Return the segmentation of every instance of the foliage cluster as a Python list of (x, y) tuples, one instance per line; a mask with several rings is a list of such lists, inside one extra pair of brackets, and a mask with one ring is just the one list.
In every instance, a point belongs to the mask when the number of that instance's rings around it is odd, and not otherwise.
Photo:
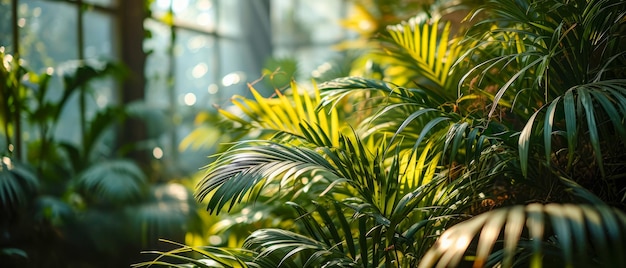
[[(144, 168), (124, 155), (136, 149), (137, 144), (116, 146), (114, 129), (119, 127), (125, 119), (138, 117), (159, 119), (158, 112), (145, 109), (138, 103), (126, 107), (112, 105), (90, 112), (77, 103), (95, 103), (95, 94), (100, 88), (92, 86), (100, 79), (122, 79), (125, 72), (124, 68), (111, 63), (78, 62), (60, 72), (50, 68), (40, 74), (31, 71), (18, 59), (1, 51), (0, 56), (0, 130), (1, 144), (0, 159), (0, 263), (9, 267), (117, 267), (140, 261), (139, 251), (146, 248), (156, 248), (160, 237), (183, 241), (187, 232), (199, 232), (198, 217), (191, 192), (181, 184), (150, 177)], [(80, 132), (62, 131), (61, 116), (81, 115), (75, 122)]]
[[(437, 7), (400, 23), (392, 23), (365, 39), (368, 48), (351, 68), (352, 76), (331, 80), (306, 90), (295, 84), (267, 99), (253, 90), (253, 98), (233, 97), (234, 110), (219, 110), (239, 131), (255, 134), (234, 143), (206, 167), (206, 175), (197, 186), (196, 199), (207, 202), (208, 212), (241, 211), (267, 219), (250, 234), (246, 234), (240, 248), (185, 246), (162, 254), (157, 260), (136, 265), (187, 263), (199, 267), (400, 267), (511, 266), (624, 267), (626, 258), (622, 253), (626, 243), (625, 184), (626, 106), (626, 2), (603, 0), (491, 0), (474, 7), (463, 25), (446, 22), (445, 4), (458, 5), (447, 0), (432, 6)], [(362, 1), (361, 14), (369, 10)], [(249, 204), (243, 209), (236, 205), (243, 202)]]

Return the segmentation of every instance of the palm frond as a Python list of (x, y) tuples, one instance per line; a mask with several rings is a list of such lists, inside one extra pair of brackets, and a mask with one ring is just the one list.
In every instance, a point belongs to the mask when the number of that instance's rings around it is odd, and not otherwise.
[(277, 143), (268, 141), (266, 142), (242, 142), (230, 148), (208, 167), (207, 174), (198, 184), (195, 196), (199, 202), (209, 197), (208, 210), (218, 213), (224, 206), (230, 202), (229, 209), (236, 203), (242, 201), (245, 196), (253, 190), (257, 193), (271, 185), (286, 186), (294, 183), (298, 179), (312, 174), (320, 175), (328, 182), (342, 178), (334, 167), (320, 152), (304, 147), (291, 147)]
[[(522, 171), (526, 174), (528, 167), (528, 159), (531, 155), (531, 144), (537, 144), (532, 141), (535, 137), (534, 133), (541, 133), (544, 150), (545, 160), (548, 166), (552, 165), (553, 153), (565, 148), (553, 146), (554, 136), (564, 136), (567, 141), (567, 169), (571, 168), (575, 155), (585, 155), (580, 150), (585, 148), (577, 148), (578, 141), (582, 139), (590, 142), (593, 154), (601, 172), (605, 176), (604, 158), (606, 154), (601, 149), (609, 147), (602, 141), (609, 139), (622, 144), (626, 143), (626, 128), (622, 121), (626, 114), (626, 80), (609, 80), (582, 85), (569, 89), (562, 97), (558, 97), (534, 113), (521, 132), (519, 140), (519, 148)], [(589, 137), (584, 137), (582, 133), (587, 133)], [(543, 123), (539, 120), (543, 117)]]
[[(386, 27), (390, 35), (392, 40), (398, 47), (392, 46), (388, 48), (390, 56), (398, 59), (398, 65), (393, 66), (404, 66), (415, 72), (414, 76), (409, 78), (419, 84), (428, 88), (429, 83), (436, 85), (431, 94), (440, 94), (450, 100), (456, 99), (456, 91), (453, 86), (458, 82), (451, 71), (453, 65), (458, 59), (460, 52), (460, 48), (457, 43), (450, 35), (450, 29), (451, 25), (449, 22), (440, 27), (440, 21), (436, 19), (426, 20), (419, 20), (417, 16), (408, 21), (400, 24)], [(428, 82), (419, 80), (422, 78), (426, 78)], [(414, 61), (407, 61), (408, 57)]]
[(443, 267), (456, 266), (467, 262), (475, 267), (494, 266), (511, 267), (515, 265), (523, 265), (539, 267), (543, 264), (562, 265), (572, 267), (619, 267), (626, 264), (626, 259), (622, 253), (626, 245), (626, 215), (619, 210), (602, 205), (597, 206), (568, 204), (532, 204), (524, 206), (517, 206), (504, 208), (485, 213), (452, 227), (442, 234), (435, 245), (422, 259), (419, 267)]
[(7, 220), (13, 218), (19, 209), (24, 207), (39, 188), (39, 182), (36, 176), (29, 170), (25, 167), (15, 162), (10, 157), (0, 157), (0, 207), (2, 210), (3, 220)]
[(296, 136), (302, 136), (300, 125), (304, 124), (317, 125), (327, 133), (331, 141), (337, 142), (341, 129), (338, 118), (338, 113), (333, 109), (317, 109), (318, 103), (321, 101), (320, 92), (316, 87), (310, 92), (299, 87), (292, 81), (291, 88), (291, 92), (287, 94), (277, 91), (275, 92), (276, 98), (268, 98), (264, 97), (251, 86), (249, 87), (254, 99), (249, 99), (242, 96), (234, 96), (232, 99), (234, 105), (243, 114), (241, 115), (222, 109), (218, 111), (231, 121), (238, 123), (247, 128), (265, 131), (269, 131), (271, 134), (286, 133)]
[(314, 267), (321, 266), (331, 259), (335, 265), (344, 264), (337, 267), (346, 266), (354, 261), (345, 258), (336, 250), (329, 249), (321, 242), (311, 238), (292, 232), (280, 229), (263, 229), (255, 232), (250, 235), (244, 245), (246, 249), (258, 252), (258, 258), (267, 262), (271, 262), (275, 267)]
[(82, 172), (77, 179), (77, 184), (79, 188), (84, 190), (87, 198), (93, 198), (96, 202), (100, 202), (106, 204), (119, 204), (137, 200), (143, 196), (146, 179), (145, 175), (141, 169), (132, 161), (121, 159), (111, 160), (98, 163), (91, 166)]
[[(497, 105), (504, 101), (514, 104), (513, 112), (526, 118), (533, 112), (531, 108), (537, 104), (549, 102), (560, 95), (566, 90), (573, 87), (603, 80), (617, 78), (624, 70), (617, 59), (625, 57), (623, 51), (616, 49), (615, 45), (621, 41), (625, 33), (620, 27), (624, 22), (624, 3), (615, 3), (603, 0), (591, 1), (572, 1), (565, 3), (558, 1), (518, 1), (512, 2), (493, 0), (477, 12), (490, 12), (487, 19), (477, 22), (470, 34), (471, 38), (466, 39), (468, 50), (461, 58), (471, 62), (473, 57), (481, 60), (470, 67), (462, 81), (478, 80), (483, 87), (495, 86), (499, 88), (493, 98), (494, 105), (490, 109), (490, 116), (494, 115)], [(495, 23), (499, 27), (492, 27)]]
[(144, 202), (135, 206), (128, 207), (125, 212), (137, 241), (141, 241), (144, 247), (155, 246), (158, 238), (164, 238), (173, 239), (183, 237), (187, 233), (200, 232), (193, 228), (194, 222), (199, 220), (196, 214), (196, 205), (190, 191), (182, 185), (174, 183), (167, 183), (169, 184), (155, 185), (150, 188), (148, 199)]
[[(159, 240), (180, 247), (166, 252), (160, 251), (147, 251), (141, 253), (148, 254), (156, 254), (160, 256), (151, 261), (139, 263), (130, 266), (134, 268), (143, 267), (157, 267), (161, 266), (166, 267), (224, 267), (228, 268), (267, 267), (272, 267), (272, 263), (268, 263), (255, 258), (256, 254), (250, 251), (244, 250), (225, 249), (217, 247), (206, 246), (200, 247), (193, 247), (184, 245), (168, 240), (161, 239)], [(198, 254), (202, 257), (197, 257)]]

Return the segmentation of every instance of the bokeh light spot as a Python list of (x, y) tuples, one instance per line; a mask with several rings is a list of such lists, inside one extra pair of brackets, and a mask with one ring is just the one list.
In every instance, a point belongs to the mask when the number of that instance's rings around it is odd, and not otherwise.
[(156, 159), (160, 159), (162, 158), (164, 154), (163, 150), (159, 147), (155, 147), (154, 149), (153, 147), (152, 153), (154, 158)]
[(212, 84), (210, 85), (209, 85), (208, 89), (208, 93), (211, 94), (216, 94), (219, 90), (219, 88), (217, 84)]
[(186, 93), (184, 97), (184, 101), (185, 105), (190, 106), (194, 105), (196, 102), (196, 95), (193, 93)]

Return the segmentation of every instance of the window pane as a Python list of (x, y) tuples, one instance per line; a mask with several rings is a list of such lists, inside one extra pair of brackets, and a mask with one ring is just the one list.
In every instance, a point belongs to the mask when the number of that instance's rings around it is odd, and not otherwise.
[(35, 71), (39, 71), (43, 68), (56, 65), (70, 60), (74, 60), (78, 57), (76, 45), (77, 43), (77, 14), (76, 9), (73, 5), (61, 4), (53, 2), (29, 0), (31, 1), (22, 1), (19, 7), (20, 22), (17, 23), (24, 26), (20, 28), (21, 56), (27, 61), (30, 68)]
[(9, 0), (1, 0), (0, 3), (0, 46), (5, 47), (5, 53), (13, 54), (12, 42), (13, 42), (12, 38), (13, 34), (11, 4)]
[(338, 55), (338, 51), (333, 51), (332, 46), (342, 41), (346, 36), (346, 31), (340, 26), (339, 21), (345, 16), (347, 3), (345, 1), (327, 0), (312, 1), (272, 0), (272, 25), (274, 52), (275, 57), (293, 57), (297, 59), (300, 73), (307, 76), (320, 65)]
[(180, 26), (196, 29), (202, 32), (214, 32), (216, 25), (216, 7), (213, 0), (177, 0), (173, 2), (170, 0), (158, 0), (153, 2), (152, 7), (156, 17), (163, 17), (171, 9), (173, 11), (176, 23)]
[(313, 43), (325, 43), (330, 44), (338, 41), (343, 38), (343, 31), (338, 21), (343, 17), (343, 6), (345, 5), (342, 1), (332, 0), (318, 0), (316, 1), (300, 1), (296, 17), (301, 24), (308, 30), (310, 31), (310, 38)]
[(84, 22), (84, 54), (86, 58), (101, 58), (114, 59), (116, 54), (117, 54), (112, 43), (113, 40), (114, 22), (112, 17), (102, 13), (96, 12), (86, 12), (83, 14)]
[(237, 40), (228, 40), (222, 39), (220, 42), (220, 61), (221, 63), (219, 72), (220, 76), (220, 83), (221, 87), (220, 94), (221, 99), (218, 101), (227, 101), (232, 95), (237, 94), (241, 95), (247, 93), (247, 83), (251, 82), (261, 77), (261, 68), (256, 68), (248, 62), (253, 58), (249, 44), (247, 44)]
[(170, 102), (168, 92), (168, 78), (170, 59), (167, 53), (170, 38), (170, 30), (167, 26), (152, 20), (146, 20), (144, 24), (147, 30), (151, 32), (151, 37), (144, 40), (144, 49), (149, 53), (147, 57), (145, 66), (146, 86), (146, 100), (150, 105), (163, 108), (168, 107)]
[(203, 107), (210, 105), (207, 99), (209, 85), (215, 82), (213, 75), (216, 71), (214, 62), (215, 58), (213, 53), (214, 45), (214, 38), (210, 36), (200, 35), (192, 31), (179, 30), (177, 33), (177, 40), (175, 52), (176, 64), (176, 75), (175, 86), (178, 105), (191, 106), (196, 105), (197, 101), (201, 101)]
[(218, 13), (218, 33), (223, 36), (228, 37), (240, 37), (242, 34), (242, 30), (241, 19), (242, 21), (241, 11), (242, 5), (250, 5), (249, 1), (235, 0), (229, 0), (227, 1), (220, 1), (217, 7)]

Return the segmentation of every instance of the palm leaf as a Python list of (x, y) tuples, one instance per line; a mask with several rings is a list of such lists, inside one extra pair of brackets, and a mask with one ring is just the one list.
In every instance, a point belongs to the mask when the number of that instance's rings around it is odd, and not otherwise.
[(330, 259), (336, 264), (342, 263), (345, 265), (354, 261), (341, 257), (344, 255), (336, 250), (329, 249), (321, 242), (299, 234), (279, 229), (263, 229), (257, 231), (250, 235), (244, 245), (246, 249), (256, 251), (259, 255), (258, 259), (274, 263), (274, 267), (316, 267), (326, 260)]
[[(567, 266), (619, 267), (626, 263), (626, 259), (622, 253), (626, 236), (626, 215), (621, 211), (602, 205), (597, 206), (565, 204), (531, 204), (524, 206), (517, 206), (504, 208), (485, 213), (452, 227), (442, 234), (433, 248), (429, 250), (422, 260), (419, 267), (433, 267), (456, 266), (463, 260), (477, 267), (482, 267), (488, 263), (498, 263), (504, 267), (511, 267), (515, 263), (525, 263), (539, 268), (543, 263), (557, 262)], [(502, 253), (493, 247), (502, 248)]]
[(158, 238), (162, 238), (175, 239), (183, 237), (186, 233), (200, 232), (194, 228), (195, 221), (200, 221), (196, 214), (196, 205), (192, 195), (189, 190), (180, 184), (172, 183), (155, 185), (150, 188), (147, 200), (144, 202), (135, 206), (128, 207), (125, 212), (129, 219), (130, 225), (137, 240), (141, 242), (144, 247), (155, 246)]
[[(415, 17), (408, 21), (398, 25), (388, 26), (387, 30), (393, 41), (398, 47), (390, 47), (391, 56), (399, 59), (399, 65), (404, 66), (416, 72), (414, 80), (418, 77), (423, 77), (435, 84), (442, 95), (454, 98), (454, 94), (446, 94), (446, 90), (452, 89), (457, 82), (451, 72), (451, 68), (458, 58), (460, 52), (460, 48), (455, 40), (450, 37), (450, 23), (445, 23), (441, 28), (438, 19), (426, 20), (419, 20)], [(406, 61), (407, 57), (414, 61)], [(456, 94), (456, 90), (448, 91)]]
[(36, 192), (39, 186), (39, 182), (36, 176), (27, 168), (15, 162), (10, 157), (0, 157), (0, 208), (2, 209), (3, 221), (13, 218), (20, 208), (24, 207)]
[[(353, 240), (353, 230), (345, 216), (344, 207), (337, 203), (331, 204), (316, 204), (316, 209), (310, 212), (298, 204), (287, 203), (298, 212), (300, 216), (297, 222), (302, 224), (308, 236), (295, 235), (289, 232), (272, 229), (260, 230), (252, 234), (245, 243), (246, 248), (259, 253), (259, 258), (266, 258), (280, 260), (280, 265), (287, 262), (301, 265), (301, 267), (315, 267), (329, 265), (352, 266), (356, 265), (357, 251), (360, 248), (358, 242)], [(358, 233), (359, 238), (367, 233)]]
[(88, 198), (92, 198), (97, 202), (108, 204), (119, 204), (137, 200), (143, 196), (146, 179), (145, 175), (141, 169), (132, 161), (121, 159), (116, 160), (109, 160), (92, 165), (81, 173), (77, 179), (77, 185), (84, 191)]
[(327, 180), (335, 180), (340, 178), (334, 166), (319, 153), (306, 147), (290, 147), (272, 142), (243, 142), (230, 148), (208, 167), (207, 174), (198, 184), (195, 196), (200, 202), (209, 196), (208, 210), (218, 213), (230, 201), (229, 210), (236, 203), (242, 201), (246, 194), (257, 188), (256, 193), (271, 184), (287, 185), (294, 183), (295, 179), (314, 173), (320, 174)]
[(268, 131), (272, 134), (283, 133), (288, 133), (295, 136), (302, 136), (300, 125), (304, 124), (317, 125), (328, 134), (330, 140), (336, 143), (341, 132), (338, 117), (338, 113), (333, 109), (317, 109), (317, 105), (321, 101), (320, 92), (315, 85), (311, 93), (297, 86), (294, 81), (291, 85), (291, 91), (288, 95), (278, 91), (275, 92), (276, 98), (265, 98), (251, 86), (249, 87), (254, 99), (250, 99), (240, 96), (234, 96), (232, 99), (233, 103), (242, 114), (233, 113), (223, 109), (219, 109), (220, 113), (230, 120), (241, 124), (247, 128)]
[[(530, 156), (533, 133), (540, 133), (543, 128), (543, 143), (546, 162), (550, 165), (551, 153), (563, 148), (552, 148), (552, 136), (556, 133), (564, 133), (567, 139), (568, 161), (568, 169), (573, 161), (573, 155), (577, 152), (576, 144), (581, 138), (581, 133), (589, 133), (585, 140), (589, 140), (594, 153), (596, 161), (604, 177), (605, 173), (601, 140), (614, 137), (626, 143), (626, 129), (621, 120), (626, 114), (626, 80), (609, 80), (579, 86), (572, 88), (565, 93), (563, 97), (557, 97), (550, 104), (543, 107), (533, 114), (522, 131), (519, 138), (519, 148), (522, 171), (526, 174), (528, 167), (528, 160)], [(597, 122), (606, 121), (611, 123), (612, 128), (600, 127)], [(543, 124), (537, 122), (540, 117), (544, 117)], [(561, 125), (565, 125), (564, 130)], [(584, 124), (578, 123), (582, 121)]]
[[(625, 53), (615, 47), (625, 34), (620, 25), (624, 22), (623, 2), (617, 3), (603, 0), (562, 2), (558, 1), (516, 1), (512, 3), (506, 1), (494, 0), (476, 12), (488, 12), (487, 18), (477, 22), (470, 33), (471, 38), (466, 39), (468, 50), (462, 58), (472, 62), (472, 57), (481, 59), (470, 70), (462, 80), (475, 79), (471, 73), (481, 72), (480, 79), (492, 83), (501, 85), (494, 97), (494, 102), (489, 115), (493, 115), (499, 102), (515, 100), (516, 107), (513, 111), (520, 115), (531, 116), (523, 113), (530, 108), (523, 104), (545, 103), (551, 101), (570, 88), (607, 79), (617, 78), (624, 68), (615, 60)], [(499, 27), (492, 27), (495, 23)]]
[[(258, 267), (271, 267), (272, 263), (262, 262), (262, 260), (255, 259), (255, 253), (250, 251), (242, 250), (234, 250), (208, 246), (198, 247), (193, 247), (184, 245), (171, 241), (160, 239), (160, 240), (180, 247), (166, 252), (160, 251), (146, 251), (141, 253), (148, 254), (156, 254), (160, 256), (151, 261), (139, 263), (131, 265), (132, 268), (157, 266), (170, 267), (190, 267), (189, 265), (193, 265), (192, 267), (225, 267), (229, 268)], [(199, 254), (201, 257), (194, 256), (193, 254)]]

